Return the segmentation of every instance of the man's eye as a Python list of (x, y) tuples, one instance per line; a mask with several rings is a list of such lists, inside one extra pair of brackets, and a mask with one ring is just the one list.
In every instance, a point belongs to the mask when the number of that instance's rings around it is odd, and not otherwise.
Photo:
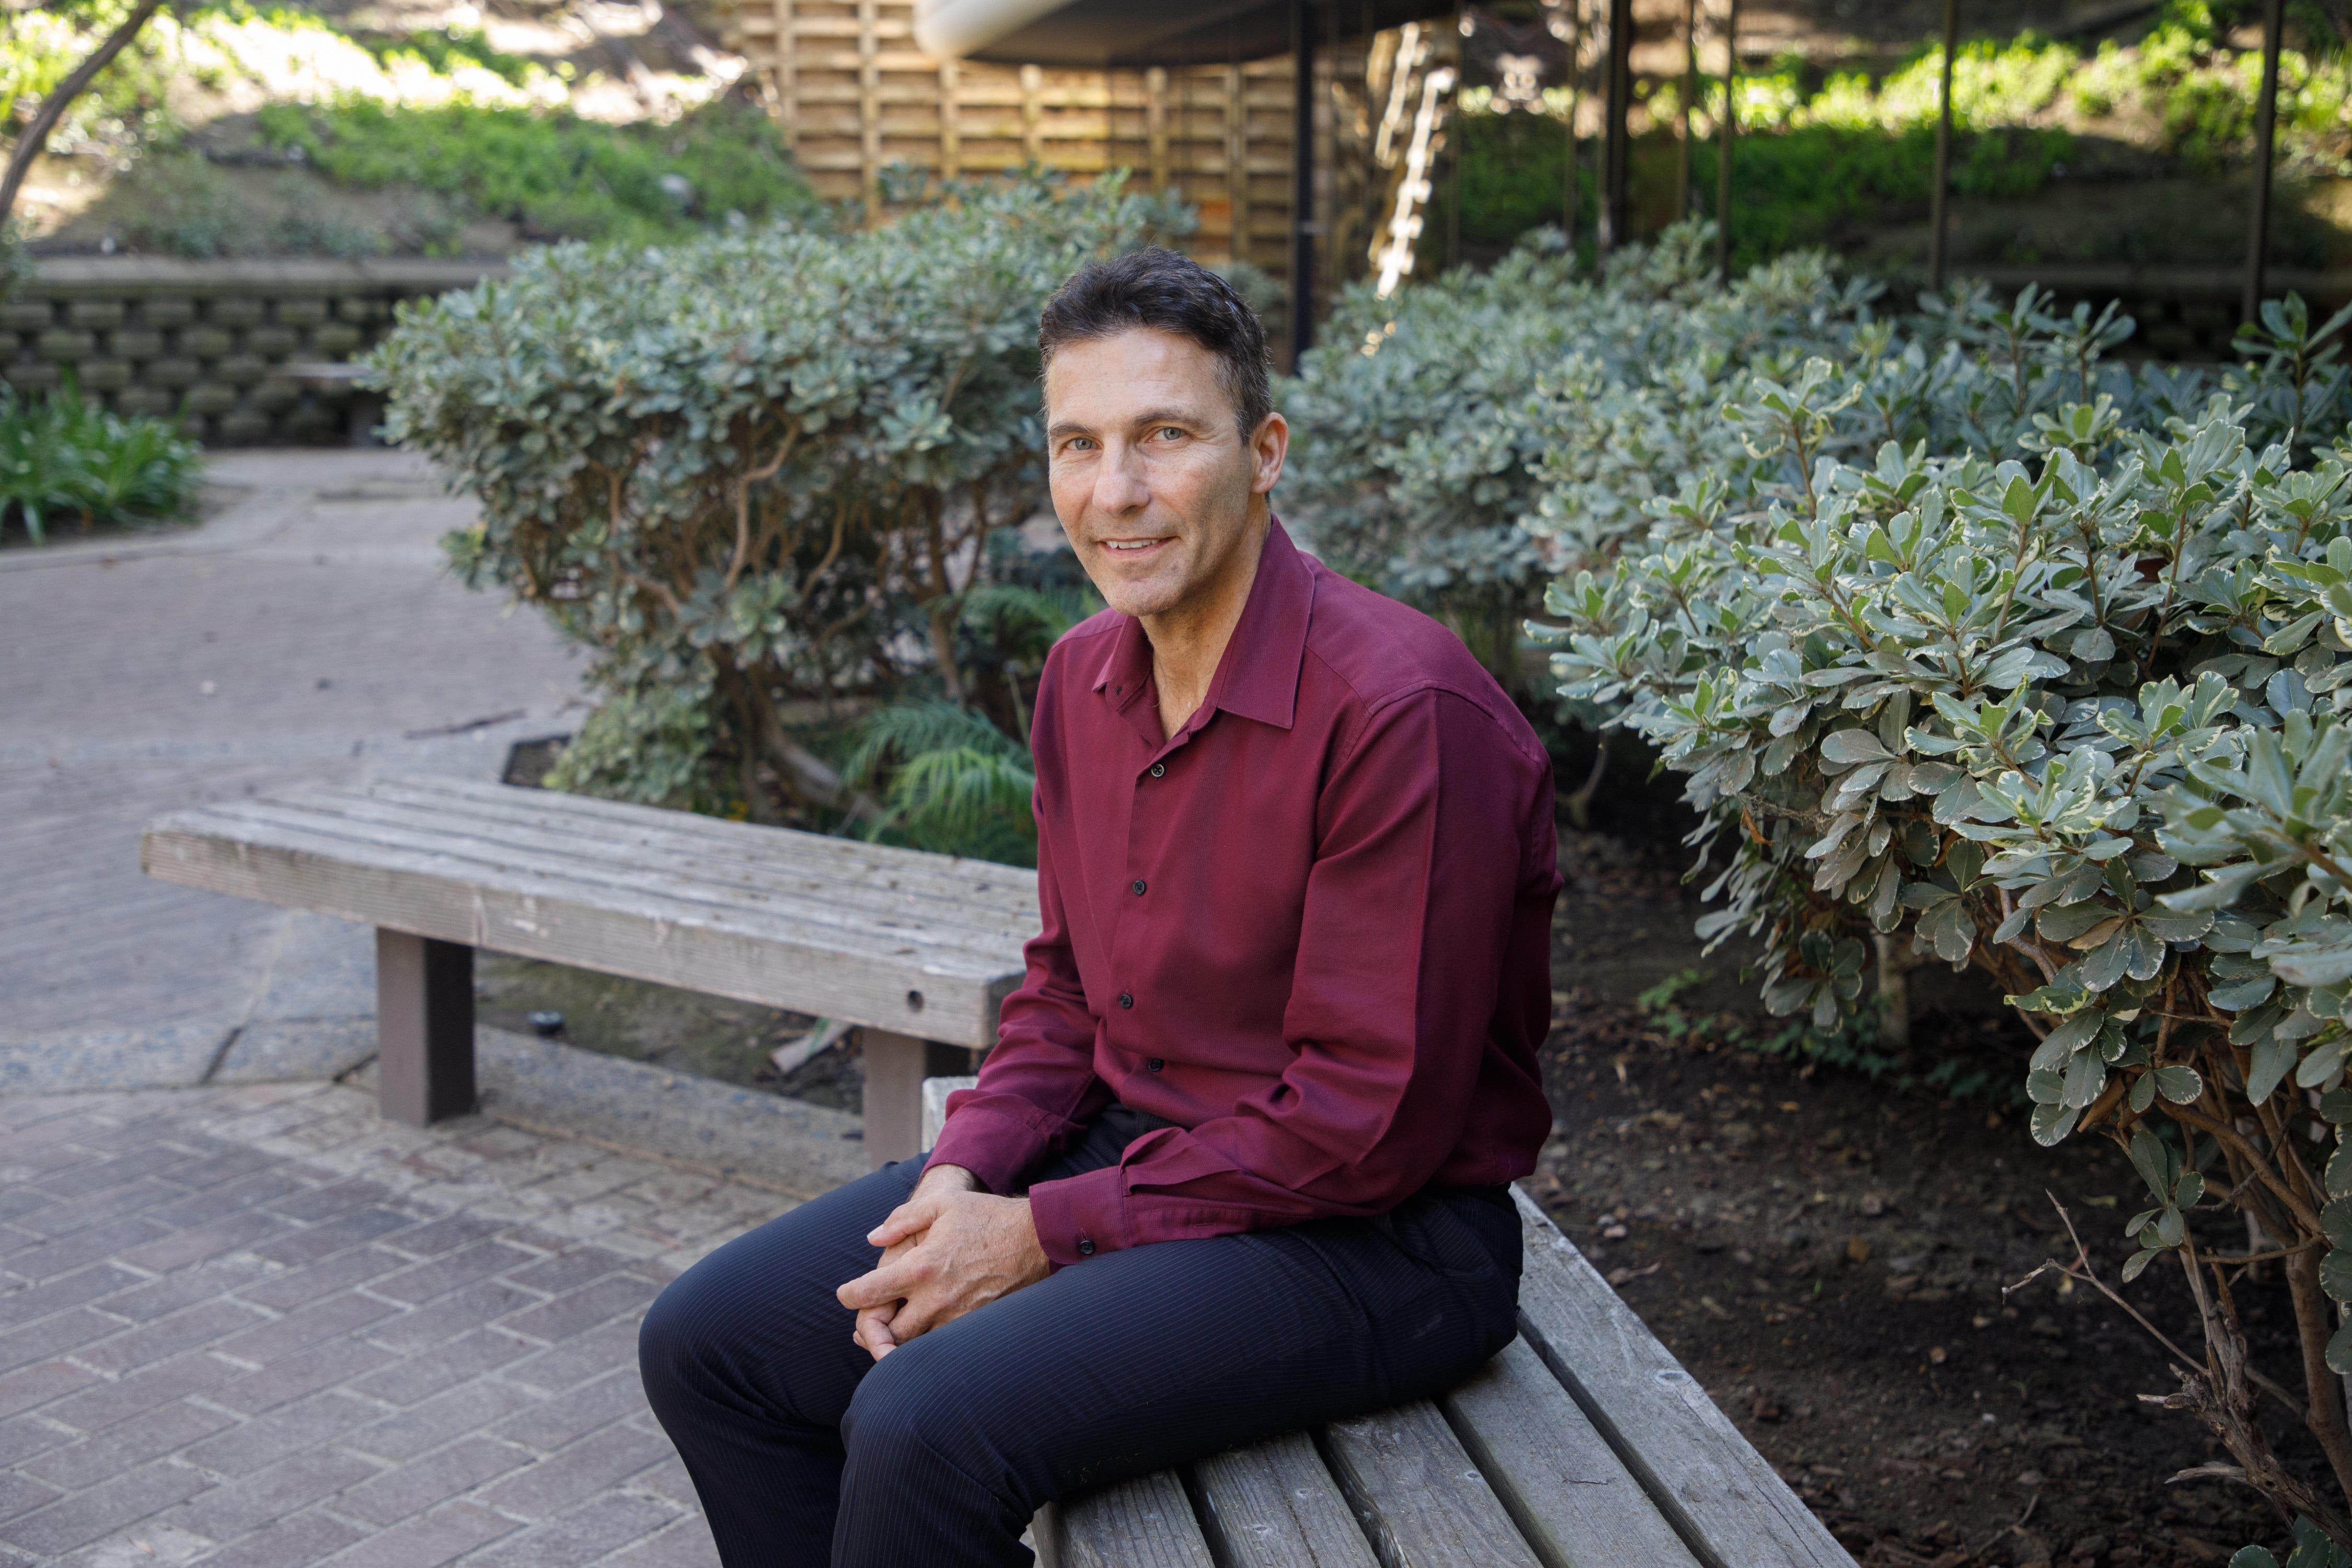
[(1164, 439), (1181, 439), (1185, 433), (1180, 426), (1163, 426), (1154, 433)]

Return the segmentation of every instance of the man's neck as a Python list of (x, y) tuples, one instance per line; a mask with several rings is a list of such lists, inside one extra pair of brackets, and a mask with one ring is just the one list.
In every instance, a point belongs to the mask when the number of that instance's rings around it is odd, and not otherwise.
[(1204, 701), (1214, 675), (1248, 601), (1270, 526), (1270, 511), (1257, 517), (1237, 552), (1236, 568), (1221, 575), (1212, 592), (1167, 612), (1140, 617), (1141, 626), (1152, 651), (1152, 671), (1163, 733), (1171, 737)]

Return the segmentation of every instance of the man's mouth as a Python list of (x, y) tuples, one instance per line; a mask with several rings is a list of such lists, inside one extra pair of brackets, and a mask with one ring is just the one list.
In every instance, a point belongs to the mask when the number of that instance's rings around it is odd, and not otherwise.
[(1138, 554), (1150, 552), (1164, 544), (1171, 542), (1167, 538), (1141, 540), (1106, 540), (1101, 542), (1102, 548), (1114, 552)]

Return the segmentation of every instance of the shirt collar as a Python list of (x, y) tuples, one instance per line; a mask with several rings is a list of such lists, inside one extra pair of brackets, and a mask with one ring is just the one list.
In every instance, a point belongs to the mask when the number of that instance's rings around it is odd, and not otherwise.
[[(1312, 570), (1277, 519), (1272, 519), (1247, 602), (1221, 659), (1203, 706), (1286, 730), (1291, 727), (1315, 590)], [(1123, 616), (1093, 682), (1093, 689), (1108, 696), (1114, 708), (1122, 711), (1140, 697), (1150, 675), (1150, 648), (1138, 618)]]

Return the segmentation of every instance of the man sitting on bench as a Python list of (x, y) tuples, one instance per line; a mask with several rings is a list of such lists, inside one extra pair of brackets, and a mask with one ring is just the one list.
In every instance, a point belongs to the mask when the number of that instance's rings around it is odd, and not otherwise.
[(975, 1089), (954, 1095), (935, 1149), (811, 1201), (717, 1250), (667, 1288), (643, 1323), (640, 1366), (651, 1404), (685, 1460), (729, 1568), (973, 1568), (1029, 1563), (1021, 1536), (1037, 1507), (1066, 1493), (1451, 1388), (1513, 1338), (1521, 1233), (1507, 1184), (1530, 1171), (1550, 1125), (1537, 1056), (1549, 1020), (1549, 931), (1557, 889), (1551, 775), (1545, 751), (1506, 694), (1445, 628), (1328, 570), (1297, 549), (1268, 509), (1289, 436), (1271, 404), (1263, 327), (1227, 283), (1178, 254), (1151, 250), (1086, 267), (1055, 295), (1041, 320), (1051, 496), (1071, 544), (1109, 607), (1065, 636), (1045, 662), (1033, 719), (1042, 929)]

